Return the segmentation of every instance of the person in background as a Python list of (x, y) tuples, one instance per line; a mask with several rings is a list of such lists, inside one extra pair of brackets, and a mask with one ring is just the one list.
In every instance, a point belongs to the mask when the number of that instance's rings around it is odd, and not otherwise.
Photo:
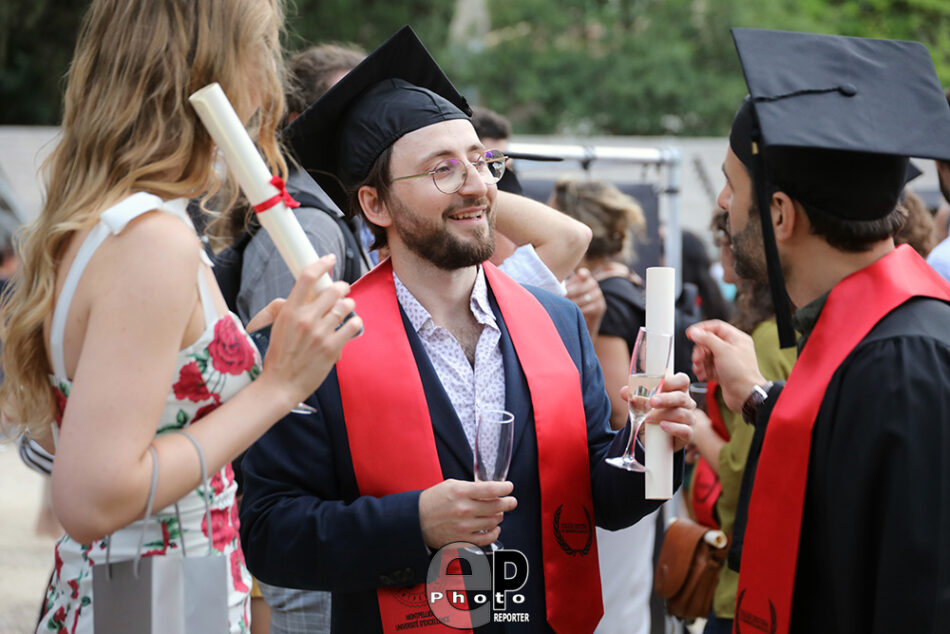
[(21, 225), (11, 213), (0, 211), (0, 296), (5, 291), (7, 284), (19, 267), (19, 259), (15, 247), (15, 236)]
[[(927, 262), (944, 278), (950, 281), (950, 237), (947, 237), (947, 233), (950, 228), (950, 161), (935, 160), (940, 190), (945, 202), (938, 210), (934, 218), (936, 240), (937, 244), (930, 252), (927, 257)], [(945, 93), (950, 106), (950, 89)]]
[[(613, 429), (623, 429), (628, 419), (628, 405), (621, 395), (621, 387), (628, 383), (630, 359), (639, 328), (644, 325), (645, 305), (642, 280), (623, 263), (633, 261), (632, 245), (636, 234), (643, 231), (646, 225), (642, 209), (636, 201), (607, 182), (562, 178), (557, 181), (549, 204), (588, 226), (594, 236), (580, 265), (596, 279), (605, 300), (605, 312), (597, 330), (591, 333), (596, 354), (604, 374), (605, 387), (611, 401), (610, 423)], [(604, 615), (596, 631), (600, 634), (645, 634), (651, 630), (650, 603), (653, 575), (652, 556), (656, 531), (655, 512), (631, 526), (617, 531), (598, 530)]]
[[(707, 415), (697, 410), (694, 439), (687, 451), (696, 451), (703, 460), (696, 466), (688, 497), (696, 521), (731, 535), (745, 466), (755, 427), (744, 422), (741, 416), (728, 408), (723, 399), (722, 391), (712, 384), (713, 391), (707, 393)], [(789, 376), (796, 357), (795, 348), (780, 349), (774, 314), (767, 284), (754, 278), (742, 278), (737, 275), (728, 228), (728, 213), (721, 211), (714, 215), (713, 229), (720, 252), (724, 281), (737, 285), (737, 300), (732, 325), (751, 336), (760, 372), (770, 381), (784, 380)], [(704, 634), (731, 634), (737, 595), (738, 572), (723, 565), (713, 599), (712, 611), (707, 620)], [(714, 490), (717, 479), (722, 489), (718, 497), (707, 497), (707, 491)]]
[(901, 206), (906, 212), (906, 220), (894, 237), (895, 245), (908, 244), (923, 258), (927, 258), (936, 244), (934, 220), (925, 202), (916, 194), (906, 188), (902, 195)]
[(689, 230), (682, 230), (682, 280), (684, 284), (689, 283), (695, 285), (698, 291), (697, 301), (703, 319), (716, 319), (729, 320), (732, 308), (723, 296), (718, 283), (713, 277), (711, 271), (712, 264), (703, 241), (699, 236)]
[[(533, 285), (561, 295), (566, 295), (580, 306), (588, 322), (599, 319), (603, 306), (603, 302), (589, 273), (582, 274), (579, 279), (574, 279), (575, 267), (582, 257), (590, 241), (590, 232), (586, 226), (536, 201), (523, 197), (521, 187), (508, 160), (505, 172), (497, 184), (502, 205), (496, 225), (495, 240), (496, 245), (490, 261), (518, 282)], [(479, 139), (487, 147), (507, 152), (512, 125), (503, 115), (484, 107), (473, 107), (471, 120)], [(518, 203), (513, 213), (505, 213), (505, 198)]]
[[(227, 311), (186, 210), (188, 198), (213, 195), (222, 185), (214, 169), (215, 147), (187, 99), (188, 92), (215, 81), (225, 90), (242, 120), (256, 119), (255, 138), (275, 173), (285, 172), (274, 132), (284, 107), (279, 80), (279, 38), (283, 20), (282, 3), (269, 0), (195, 0), (191, 2), (94, 0), (86, 13), (68, 76), (61, 136), (46, 163), (47, 191), (45, 205), (20, 244), (22, 264), (0, 309), (5, 377), (0, 393), (4, 423), (28, 434), (56, 457), (52, 472), (53, 506), (67, 534), (55, 545), (55, 565), (37, 631), (92, 632), (96, 603), (92, 586), (92, 563), (108, 544), (113, 562), (134, 557), (142, 541), (160, 544), (152, 556), (180, 557), (186, 542), (189, 552), (211, 551), (228, 561), (226, 583), (230, 632), (248, 631), (248, 576), (234, 520), (237, 512), (230, 461), (325, 379), (345, 344), (359, 331), (359, 320), (335, 331), (339, 318), (355, 308), (344, 282), (314, 293), (314, 282), (333, 265), (328, 257), (307, 268), (287, 302), (274, 305), (257, 323), (273, 319), (272, 344), (264, 364), (239, 322)], [(143, 526), (142, 519), (156, 470), (153, 519)], [(211, 482), (202, 483), (196, 446), (202, 448)], [(219, 520), (203, 527), (205, 500)]]
[[(252, 209), (235, 209), (222, 222), (212, 224), (211, 228), (224, 242), (239, 245), (242, 252), (239, 281), (235, 301), (235, 311), (245, 323), (276, 298), (286, 298), (295, 281), (288, 267), (278, 252), (270, 235), (261, 229)], [(362, 244), (360, 222), (349, 220), (305, 170), (299, 169), (291, 160), (290, 173), (287, 182), (287, 192), (301, 204), (292, 211), (319, 255), (335, 254), (337, 260), (331, 277), (353, 284), (372, 264)], [(290, 58), (285, 93), (288, 110), (287, 120), (292, 121), (313, 102), (365, 57), (365, 53), (352, 45), (322, 44), (297, 53)]]
[(579, 265), (588, 270), (597, 281), (606, 303), (606, 309), (598, 331), (592, 336), (596, 353), (603, 369), (606, 389), (611, 401), (611, 427), (621, 430), (627, 422), (628, 412), (627, 401), (620, 396), (620, 388), (628, 383), (630, 359), (639, 328), (645, 324), (645, 298), (642, 280), (623, 263), (633, 260), (632, 246), (635, 234), (645, 229), (645, 219), (639, 203), (609, 183), (565, 177), (557, 181), (549, 204), (570, 217), (585, 224), (592, 233), (592, 241)]

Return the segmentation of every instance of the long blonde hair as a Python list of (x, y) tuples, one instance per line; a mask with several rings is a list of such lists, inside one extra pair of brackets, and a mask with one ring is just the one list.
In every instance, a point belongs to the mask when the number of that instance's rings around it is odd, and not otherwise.
[(283, 0), (94, 0), (84, 19), (68, 77), (60, 141), (43, 166), (47, 197), (41, 214), (26, 230), (19, 246), (22, 264), (0, 306), (4, 380), (0, 390), (0, 407), (17, 429), (43, 436), (56, 411), (48, 375), (50, 368), (43, 337), (43, 321), (53, 312), (58, 264), (73, 232), (94, 226), (104, 207), (135, 191), (147, 191), (164, 198), (212, 196), (223, 184), (214, 172), (214, 144), (186, 99), (194, 91), (217, 80), (245, 121), (256, 110), (257, 143), (274, 171), (284, 176), (286, 170), (274, 133), (284, 109), (279, 41), (283, 24)]

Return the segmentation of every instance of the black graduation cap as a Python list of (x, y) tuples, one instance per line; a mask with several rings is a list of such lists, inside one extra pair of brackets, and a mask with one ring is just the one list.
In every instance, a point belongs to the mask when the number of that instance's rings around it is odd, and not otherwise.
[(285, 140), (301, 166), (311, 174), (341, 209), (347, 210), (346, 189), (362, 181), (380, 154), (405, 134), (437, 122), (471, 117), (471, 110), (466, 100), (454, 87), (408, 24), (398, 31), (295, 119), (284, 131)]
[(905, 186), (923, 174), (922, 170), (920, 170), (913, 162), (909, 161), (908, 162), (904, 180), (904, 184)]
[[(937, 78), (928, 50), (921, 43), (766, 30), (738, 28), (731, 30), (750, 94), (737, 116), (729, 142), (739, 158), (753, 173), (759, 210), (769, 209), (769, 183), (788, 189), (788, 193), (846, 221), (879, 218), (892, 210), (907, 177), (906, 156), (950, 160), (950, 107)], [(781, 345), (791, 346), (790, 305), (782, 275), (769, 214), (760, 212), (768, 268)]]

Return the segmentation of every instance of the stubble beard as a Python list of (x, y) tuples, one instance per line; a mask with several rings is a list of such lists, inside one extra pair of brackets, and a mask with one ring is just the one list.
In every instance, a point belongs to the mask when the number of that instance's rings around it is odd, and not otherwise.
[(761, 226), (761, 220), (753, 207), (750, 206), (747, 222), (745, 227), (741, 232), (731, 232), (731, 247), (734, 258), (734, 267), (736, 275), (741, 278), (758, 282), (768, 283), (768, 277), (765, 256), (764, 243)]
[[(390, 201), (391, 214), (396, 232), (401, 240), (411, 251), (443, 270), (455, 270), (480, 264), (489, 259), (495, 249), (494, 225), (495, 219), (493, 203), (484, 197), (476, 199), (468, 198), (446, 208), (438, 220), (428, 221), (412, 211), (398, 199)], [(460, 209), (486, 205), (487, 227), (481, 229), (467, 239), (461, 239), (450, 231), (446, 225), (448, 217)]]

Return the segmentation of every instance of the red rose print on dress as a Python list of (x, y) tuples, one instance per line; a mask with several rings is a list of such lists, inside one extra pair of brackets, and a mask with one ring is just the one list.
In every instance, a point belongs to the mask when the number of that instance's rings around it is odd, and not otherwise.
[(57, 634), (68, 634), (65, 624), (67, 614), (65, 606), (61, 606), (49, 620), (47, 624), (47, 629), (52, 631), (55, 630)]
[(208, 348), (212, 361), (213, 367), (220, 372), (227, 374), (238, 375), (250, 370), (255, 364), (255, 350), (235, 324), (232, 318), (227, 316), (216, 322), (214, 330), (214, 339), (210, 344)]
[(61, 425), (63, 418), (67, 402), (67, 398), (60, 389), (53, 387), (56, 410), (55, 417), (56, 422)]
[[(211, 479), (210, 484), (215, 496), (220, 495), (234, 480), (234, 473), (231, 463), (227, 463), (223, 471), (223, 477), (222, 475), (222, 471), (217, 472)], [(234, 507), (235, 512), (232, 516), (236, 516), (236, 507)]]
[[(232, 523), (232, 516), (231, 509), (211, 509), (211, 517), (213, 536), (212, 544), (215, 550), (224, 552), (227, 548), (237, 536), (237, 529)], [(203, 534), (208, 535), (207, 524), (207, 517), (205, 516), (202, 521), (202, 530)]]
[(174, 394), (177, 399), (182, 400), (186, 399), (197, 402), (214, 397), (208, 390), (198, 365), (194, 360), (182, 367), (179, 376), (178, 382), (173, 385)]
[(231, 573), (234, 589), (239, 592), (249, 592), (248, 586), (243, 582), (242, 573), (244, 561), (242, 549), (238, 547), (230, 554), (230, 563)]
[(162, 544), (160, 548), (153, 548), (142, 553), (142, 557), (148, 557), (156, 555), (164, 555), (167, 553), (170, 543), (170, 532), (166, 522), (162, 521), (160, 524), (162, 532)]
[(219, 407), (221, 404), (219, 400), (220, 396), (216, 394), (211, 394), (212, 397), (215, 398), (215, 402), (205, 405), (198, 409), (196, 413), (192, 422), (199, 420)]

